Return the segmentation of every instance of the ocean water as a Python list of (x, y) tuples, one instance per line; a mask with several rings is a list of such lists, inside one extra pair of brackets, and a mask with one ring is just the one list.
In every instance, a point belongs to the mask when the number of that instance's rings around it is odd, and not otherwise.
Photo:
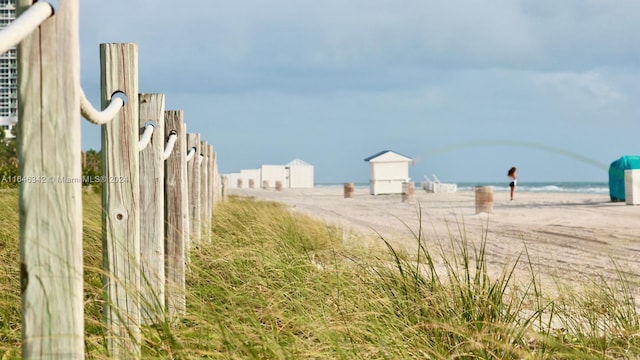
[[(530, 192), (558, 192), (581, 193), (596, 193), (609, 194), (609, 184), (606, 182), (532, 182), (528, 183), (519, 181), (517, 187), (517, 191)], [(458, 190), (471, 190), (476, 186), (493, 186), (495, 191), (509, 191), (508, 181), (503, 183), (458, 183)]]
[[(530, 192), (588, 193), (609, 194), (609, 184), (605, 182), (522, 182), (518, 181), (517, 191)], [(494, 191), (509, 191), (508, 182), (481, 182), (475, 183), (465, 182), (457, 183), (459, 191), (471, 191), (474, 187), (481, 186), (493, 186)], [(315, 187), (343, 187), (345, 183), (316, 183)], [(357, 188), (368, 188), (369, 184), (362, 182), (353, 184)], [(422, 183), (416, 182), (416, 188), (421, 188)]]

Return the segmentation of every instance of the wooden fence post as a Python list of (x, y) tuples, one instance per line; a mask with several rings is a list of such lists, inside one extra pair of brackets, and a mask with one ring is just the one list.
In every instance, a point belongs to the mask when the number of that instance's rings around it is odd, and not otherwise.
[(201, 238), (201, 224), (200, 201), (200, 167), (199, 163), (200, 151), (200, 133), (191, 133), (187, 135), (187, 149), (196, 148), (195, 153), (191, 160), (187, 164), (187, 175), (189, 183), (189, 212), (190, 218), (189, 222), (190, 228), (190, 237), (192, 245), (199, 245)]
[(139, 94), (139, 123), (140, 135), (143, 131), (148, 121), (152, 121), (156, 124), (150, 141), (147, 147), (140, 151), (140, 224), (141, 274), (141, 315), (143, 323), (154, 323), (161, 318), (165, 308), (165, 284), (164, 203), (165, 163), (162, 157), (166, 141), (164, 120), (165, 100), (164, 94)]
[(186, 264), (185, 251), (187, 246), (189, 229), (188, 202), (188, 189), (186, 153), (187, 153), (186, 134), (182, 111), (165, 111), (165, 128), (167, 134), (172, 131), (177, 132), (177, 138), (171, 155), (166, 159), (165, 170), (165, 220), (166, 276), (166, 299), (168, 316), (173, 319), (186, 313), (185, 288), (185, 272)]
[(210, 179), (209, 170), (208, 142), (201, 140), (200, 145), (202, 160), (200, 167), (200, 187), (201, 225), (202, 239), (207, 242), (210, 242), (210, 234), (209, 207), (210, 201), (208, 188)]
[(211, 152), (212, 151), (213, 164), (214, 168), (213, 171), (216, 178), (216, 182), (214, 183), (214, 187), (212, 190), (214, 194), (213, 196), (215, 200), (215, 202), (218, 202), (222, 200), (222, 180), (221, 176), (219, 172), (217, 158), (217, 152), (214, 151), (212, 146)]
[[(211, 162), (210, 166), (212, 175), (214, 180), (211, 188), (213, 204), (215, 206), (216, 203), (220, 201), (221, 193), (220, 191), (221, 187), (221, 180), (220, 175), (218, 170), (217, 157), (217, 153), (213, 151), (213, 146), (210, 146), (210, 154)], [(213, 216), (213, 209), (212, 214)]]
[[(78, 28), (79, 0), (61, 0), (57, 12), (18, 45), (18, 102), (20, 119), (18, 137), (19, 174), (24, 181), (19, 181), (20, 231), (20, 250), (22, 294), (22, 357), (26, 359), (55, 358), (84, 359), (84, 328), (83, 305), (81, 158), (80, 129), (80, 65)], [(30, 0), (19, 0), (17, 6), (18, 16), (34, 3)]]
[(140, 280), (140, 228), (139, 203), (140, 199), (138, 142), (139, 142), (138, 120), (139, 116), (138, 93), (138, 58), (137, 45), (132, 43), (123, 44), (100, 44), (101, 76), (101, 96), (103, 109), (108, 105), (114, 93), (118, 91), (123, 92), (129, 99), (112, 121), (102, 126), (103, 174), (105, 178), (102, 193), (103, 218), (103, 259), (105, 271), (104, 279), (107, 302), (105, 306), (105, 316), (108, 329), (108, 349), (112, 358), (139, 358), (141, 346), (140, 341), (140, 306), (139, 302)]
[(229, 179), (227, 176), (223, 176), (222, 180), (221, 191), (221, 201), (226, 201), (228, 196), (229, 186)]
[(209, 191), (209, 203), (208, 214), (209, 228), (211, 233), (213, 229), (213, 209), (216, 203), (216, 199), (214, 190), (216, 186), (217, 180), (216, 168), (215, 163), (215, 159), (213, 151), (213, 146), (209, 143), (207, 150), (209, 160), (208, 164), (209, 178), (208, 193)]

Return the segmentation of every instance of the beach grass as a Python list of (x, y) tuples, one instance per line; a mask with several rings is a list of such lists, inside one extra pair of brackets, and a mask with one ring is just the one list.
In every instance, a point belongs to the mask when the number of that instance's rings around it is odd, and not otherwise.
[[(516, 263), (507, 266), (502, 275), (494, 278), (487, 273), (484, 246), (490, 239), (468, 240), (463, 225), (436, 240), (425, 238), (421, 229), (414, 229), (414, 236), (419, 250), (415, 255), (397, 251), (386, 238), (379, 238), (387, 249), (379, 251), (343, 245), (343, 231), (289, 211), (281, 205), (247, 198), (232, 197), (215, 209), (212, 239), (193, 246), (187, 277), (187, 315), (177, 320), (162, 318), (155, 324), (142, 327), (142, 358), (191, 359), (199, 358), (250, 359), (453, 359), (631, 359), (640, 357), (640, 326), (631, 290), (622, 270), (616, 282), (594, 279), (588, 284), (560, 284), (552, 297), (541, 286), (532, 267), (530, 281), (515, 282), (512, 276)], [(3, 189), (0, 195), (0, 343), (0, 359), (20, 358), (20, 296), (17, 191)], [(103, 307), (100, 196), (92, 193), (84, 195), (85, 341), (87, 359), (107, 358), (105, 334), (101, 311)], [(455, 251), (445, 256), (439, 243), (447, 241)], [(517, 261), (527, 263), (526, 253)]]

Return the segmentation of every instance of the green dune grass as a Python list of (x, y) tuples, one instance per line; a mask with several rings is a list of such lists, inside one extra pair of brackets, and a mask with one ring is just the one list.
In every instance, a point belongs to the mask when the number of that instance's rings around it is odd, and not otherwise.
[[(215, 209), (212, 240), (194, 245), (187, 275), (187, 316), (176, 320), (162, 320), (155, 325), (142, 327), (142, 358), (191, 359), (201, 358), (240, 359), (540, 359), (631, 359), (640, 357), (640, 327), (630, 288), (622, 275), (614, 284), (595, 280), (587, 287), (561, 285), (561, 296), (549, 297), (543, 292), (532, 270), (530, 282), (515, 285), (508, 268), (500, 278), (490, 278), (486, 272), (483, 244), (478, 249), (469, 244), (463, 234), (442, 234), (458, 250), (447, 259), (433, 258), (441, 249), (430, 249), (418, 228), (414, 233), (421, 252), (412, 256), (397, 253), (384, 238), (379, 240), (387, 251), (366, 250), (342, 245), (343, 231), (290, 212), (278, 204), (233, 197)], [(0, 359), (20, 358), (19, 227), (16, 190), (1, 190), (0, 199)], [(107, 358), (101, 311), (104, 304), (101, 277), (100, 199), (98, 194), (84, 194), (85, 319), (87, 359)], [(443, 269), (436, 269), (435, 260), (445, 264)]]

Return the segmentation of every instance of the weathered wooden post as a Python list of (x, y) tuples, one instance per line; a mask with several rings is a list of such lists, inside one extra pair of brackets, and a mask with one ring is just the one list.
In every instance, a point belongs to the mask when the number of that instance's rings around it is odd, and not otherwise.
[(200, 189), (201, 227), (201, 232), (203, 240), (210, 242), (210, 229), (209, 213), (210, 198), (209, 200), (210, 193), (208, 189), (210, 176), (209, 173), (209, 168), (208, 143), (201, 139), (200, 144), (201, 161), (200, 168)]
[(223, 185), (222, 178), (217, 161), (217, 153), (215, 152), (214, 151), (213, 155), (216, 160), (215, 165), (215, 170), (217, 181), (217, 186), (214, 190), (216, 194), (217, 198), (218, 203), (219, 202), (224, 200), (223, 193), (223, 187), (227, 185)]
[(209, 184), (210, 198), (209, 218), (210, 224), (211, 229), (213, 225), (213, 216), (214, 208), (216, 204), (217, 200), (215, 191), (218, 187), (219, 181), (219, 175), (217, 172), (216, 158), (213, 149), (213, 145), (208, 146), (209, 161), (210, 185)]
[(186, 313), (185, 289), (185, 269), (186, 263), (185, 252), (187, 244), (189, 227), (188, 222), (188, 190), (186, 152), (187, 154), (186, 135), (182, 111), (165, 111), (165, 127), (167, 134), (175, 130), (177, 137), (173, 150), (166, 160), (165, 167), (165, 220), (166, 278), (166, 294), (167, 312), (170, 319)]
[(190, 237), (192, 244), (199, 244), (201, 239), (201, 223), (200, 200), (200, 133), (191, 133), (187, 135), (187, 149), (195, 148), (195, 153), (191, 160), (187, 162), (187, 175), (189, 183), (189, 212), (190, 218), (189, 222), (190, 230)]
[(213, 212), (213, 207), (216, 201), (213, 189), (217, 186), (216, 185), (215, 162), (216, 160), (213, 154), (213, 146), (209, 143), (207, 147), (207, 152), (209, 159), (208, 166), (209, 178), (210, 178), (208, 186), (209, 196), (211, 205), (210, 206), (210, 217)]
[(213, 172), (213, 162), (215, 161), (212, 156), (212, 145), (207, 143), (206, 151), (208, 160), (207, 164), (208, 178), (207, 190), (208, 194), (207, 221), (207, 226), (209, 230), (209, 240), (211, 240), (212, 228), (212, 218), (213, 206), (214, 202), (212, 189), (214, 185), (215, 181), (215, 175)]
[[(55, 15), (49, 18), (18, 45), (18, 102), (20, 118), (18, 140), (19, 173), (24, 181), (19, 182), (20, 230), (20, 249), (22, 296), (22, 357), (26, 359), (49, 358), (82, 359), (84, 354), (81, 170), (80, 117), (80, 63), (78, 30), (79, 0), (61, 0)], [(17, 5), (18, 16), (34, 3), (30, 0), (18, 0)]]
[(404, 181), (406, 182), (402, 182), (402, 188), (401, 201), (404, 202), (412, 202), (415, 198), (415, 183), (410, 181)]
[(155, 127), (148, 145), (140, 151), (140, 239), (141, 261), (141, 315), (144, 323), (153, 323), (162, 317), (165, 307), (165, 276), (164, 191), (165, 175), (163, 154), (166, 140), (164, 118), (165, 99), (164, 94), (139, 94), (139, 129), (143, 132), (148, 122), (155, 122)]
[(226, 201), (228, 196), (229, 182), (229, 178), (226, 176), (225, 175), (222, 179), (221, 190), (222, 194), (221, 195), (221, 201)]
[(213, 164), (215, 161), (212, 154), (212, 145), (207, 143), (206, 151), (208, 159), (208, 184), (207, 188), (208, 194), (208, 199), (207, 217), (208, 227), (210, 235), (209, 238), (211, 238), (212, 228), (213, 223), (212, 221), (213, 209), (215, 202), (212, 189), (215, 185), (215, 177), (214, 168)]
[(122, 109), (112, 121), (102, 126), (103, 174), (105, 178), (102, 195), (103, 217), (103, 257), (105, 272), (104, 278), (107, 301), (104, 312), (108, 329), (108, 349), (112, 358), (140, 358), (140, 305), (139, 301), (140, 281), (140, 224), (139, 205), (140, 199), (138, 143), (139, 139), (138, 122), (139, 116), (138, 93), (138, 52), (137, 45), (132, 43), (100, 45), (101, 75), (101, 97), (103, 109), (109, 104), (114, 93), (119, 91), (125, 94), (128, 100)]

